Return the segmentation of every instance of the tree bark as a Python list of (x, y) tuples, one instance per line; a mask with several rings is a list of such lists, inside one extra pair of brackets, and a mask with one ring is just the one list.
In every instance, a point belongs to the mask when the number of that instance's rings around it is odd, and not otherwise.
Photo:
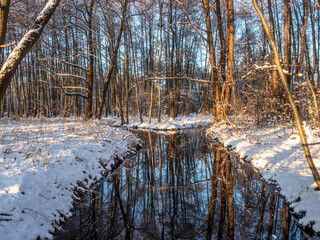
[(233, 85), (233, 74), (234, 54), (234, 36), (235, 32), (234, 19), (234, 15), (233, 0), (227, 0), (228, 20), (228, 59), (227, 68), (226, 85), (225, 100), (225, 104), (226, 106), (224, 107), (225, 111), (225, 116), (229, 115), (230, 110), (231, 96), (231, 88)]
[[(8, 14), (9, 14), (10, 4), (11, 0), (1, 0), (0, 11), (0, 45), (2, 45), (5, 43), (5, 39), (7, 30)], [(0, 55), (2, 52), (2, 48), (0, 48)]]
[(7, 89), (18, 67), (21, 62), (26, 55), (31, 49), (40, 37), (46, 25), (51, 18), (55, 11), (61, 0), (49, 0), (43, 9), (39, 14), (36, 19), (34, 24), (28, 32), (24, 36), (19, 43), (13, 50), (5, 62), (0, 71), (0, 100), (4, 96)]
[(93, 92), (94, 72), (94, 62), (93, 33), (93, 10), (95, 2), (95, 0), (91, 0), (90, 7), (88, 11), (87, 9), (88, 17), (88, 24), (89, 30), (88, 28), (89, 34), (88, 32), (89, 57), (88, 55), (89, 61), (89, 71), (87, 72), (88, 78), (87, 99), (86, 108), (85, 119), (88, 119), (92, 117), (92, 108)]
[[(284, 62), (283, 60), (284, 65), (283, 69), (289, 72), (290, 72), (291, 54), (291, 36), (290, 32), (291, 12), (291, 4), (290, 0), (284, 0)], [(285, 75), (285, 78), (288, 84), (289, 88), (290, 88), (290, 77), (287, 75)]]
[[(272, 70), (271, 77), (271, 84), (274, 98), (275, 97), (279, 97), (280, 95), (280, 83), (278, 79), (278, 75), (276, 70)], [(270, 28), (271, 36), (275, 42), (275, 30), (273, 14), (272, 9), (272, 5), (271, 0), (268, 0), (268, 10), (269, 14)], [(274, 55), (272, 51), (271, 62), (272, 66), (273, 65), (275, 64), (274, 59)]]
[(220, 0), (216, 0), (216, 12), (218, 24), (219, 35), (221, 47), (220, 48), (220, 66), (221, 76), (224, 82), (226, 78), (225, 72), (225, 68), (226, 62), (225, 64), (226, 58), (226, 46), (224, 32), (222, 19), (221, 14)]
[(216, 120), (219, 120), (220, 116), (220, 102), (219, 104), (220, 99), (219, 94), (219, 82), (217, 76), (217, 69), (216, 62), (215, 51), (213, 43), (213, 37), (211, 23), (209, 0), (203, 0), (203, 7), (205, 14), (205, 22), (207, 30), (207, 40), (209, 47), (209, 52), (211, 71), (211, 81), (213, 92), (213, 97), (215, 97), (215, 103), (213, 107), (213, 115), (217, 116), (216, 117)]

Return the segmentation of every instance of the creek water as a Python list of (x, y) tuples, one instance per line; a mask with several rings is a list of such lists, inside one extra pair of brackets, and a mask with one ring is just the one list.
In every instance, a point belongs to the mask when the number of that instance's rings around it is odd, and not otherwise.
[(55, 239), (224, 239), (309, 239), (295, 223), (290, 213), (288, 207), (280, 196), (276, 193), (276, 189), (262, 182), (258, 173), (248, 164), (239, 159), (238, 155), (230, 153), (219, 144), (208, 141), (205, 135), (205, 130), (198, 129), (180, 132), (173, 134), (163, 134), (147, 131), (134, 132), (144, 141), (145, 145), (138, 153), (136, 157), (123, 163), (120, 168), (91, 191), (76, 205), (75, 216), (63, 226), (66, 231), (56, 233)]

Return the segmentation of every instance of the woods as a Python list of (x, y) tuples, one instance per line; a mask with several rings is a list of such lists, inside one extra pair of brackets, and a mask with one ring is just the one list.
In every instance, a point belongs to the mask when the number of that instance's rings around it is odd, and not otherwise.
[[(44, 33), (40, 35), (60, 1), (49, 1), (42, 11), (46, 11), (45, 21), (41, 22), (41, 13), (35, 21), (34, 17), (44, 4), (40, 2), (20, 1), (16, 2), (2, 1), (0, 44), (10, 46), (2, 48), (1, 93), (1, 116), (25, 117), (30, 116), (40, 117), (67, 116), (73, 115), (100, 119), (103, 115), (121, 116), (123, 123), (129, 121), (128, 115), (139, 115), (142, 123), (142, 115), (149, 115), (149, 123), (152, 116), (161, 120), (161, 114), (169, 114), (173, 119), (177, 115), (187, 115), (192, 112), (203, 113), (212, 113), (218, 122), (230, 115), (252, 116), (253, 125), (262, 126), (271, 121), (290, 120), (292, 115), (287, 105), (287, 96), (280, 84), (280, 76), (276, 70), (272, 48), (270, 42), (251, 2), (223, 1), (181, 1), (176, 0), (164, 1), (79, 1), (66, 1), (58, 8)], [(286, 0), (280, 3), (269, 0), (259, 2), (270, 27), (270, 35), (279, 50), (281, 64), (284, 70), (286, 80), (304, 120), (309, 120), (315, 126), (319, 125), (318, 99), (317, 92), (319, 73), (319, 3), (308, 0), (294, 1)], [(33, 30), (37, 34), (29, 44), (24, 43)], [(41, 29), (29, 29), (30, 22), (41, 25)], [(29, 9), (34, 9), (33, 14), (22, 14)], [(10, 43), (20, 43), (15, 46)]]
[[(134, 239), (138, 236), (165, 238), (211, 239), (263, 237), (289, 239), (301, 234), (293, 226), (312, 235), (320, 235), (320, 211), (318, 207), (320, 190), (320, 119), (319, 108), (320, 68), (320, 0), (102, 0), (0, 0), (0, 122), (1, 143), (0, 148), (0, 206), (0, 234), (11, 240), (27, 235), (26, 239), (48, 239), (71, 214), (72, 203), (85, 197), (93, 223), (87, 226), (89, 235), (96, 239), (102, 231), (114, 238)], [(106, 175), (109, 194), (99, 196), (99, 191), (91, 188)], [(111, 219), (105, 226), (95, 219), (101, 215), (105, 222), (104, 213)], [(299, 219), (298, 225), (292, 225), (290, 211), (294, 212)], [(109, 204), (105, 213), (97, 208), (105, 200)], [(25, 229), (33, 225), (37, 226), (35, 231), (26, 233)], [(285, 199), (278, 199), (278, 191)], [(134, 223), (137, 215), (140, 222)]]

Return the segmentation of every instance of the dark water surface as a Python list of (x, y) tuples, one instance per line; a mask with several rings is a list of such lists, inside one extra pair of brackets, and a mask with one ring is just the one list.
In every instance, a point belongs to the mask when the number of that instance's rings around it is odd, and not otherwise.
[(285, 203), (272, 189), (261, 181), (259, 176), (250, 165), (243, 162), (235, 154), (230, 154), (221, 145), (207, 142), (204, 130), (192, 130), (169, 135), (139, 131), (135, 132), (146, 144), (135, 158), (123, 164), (120, 169), (85, 196), (76, 208), (76, 215), (63, 228), (67, 231), (58, 233), (54, 239), (224, 239), (307, 239), (293, 220)]

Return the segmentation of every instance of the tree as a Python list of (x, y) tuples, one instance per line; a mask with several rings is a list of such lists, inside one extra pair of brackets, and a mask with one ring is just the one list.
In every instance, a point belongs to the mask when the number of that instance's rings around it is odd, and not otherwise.
[(119, 32), (117, 37), (116, 44), (114, 47), (113, 51), (113, 55), (110, 63), (109, 68), (103, 87), (100, 97), (99, 107), (98, 108), (96, 116), (97, 119), (101, 119), (102, 112), (106, 97), (106, 94), (108, 89), (112, 74), (114, 70), (116, 62), (118, 51), (120, 46), (121, 36), (122, 38), (122, 33), (124, 29), (126, 19), (127, 11), (128, 0), (125, 0), (122, 12), (121, 24)]
[(8, 14), (9, 14), (10, 4), (11, 0), (2, 0), (0, 4), (0, 55), (2, 51), (1, 44), (2, 46), (5, 42), (5, 39), (7, 30)]
[(23, 59), (40, 37), (47, 23), (48, 23), (60, 2), (62, 0), (49, 0), (43, 9), (39, 14), (36, 19), (34, 24), (28, 32), (24, 36), (16, 47), (15, 47), (10, 55), (5, 62), (0, 71), (0, 99), (2, 99), (19, 65)]
[[(234, 38), (235, 32), (234, 19), (234, 15), (233, 0), (227, 0), (228, 20), (228, 55), (227, 72), (226, 81), (225, 100), (225, 104), (228, 106), (225, 106), (225, 113), (226, 117), (228, 115), (230, 111), (230, 107), (229, 106), (231, 102), (231, 87), (233, 87), (233, 81), (234, 83), (233, 76), (234, 55)], [(234, 94), (234, 99), (235, 97), (235, 91)]]
[(220, 118), (220, 96), (219, 85), (217, 68), (216, 63), (215, 48), (214, 48), (211, 21), (210, 11), (209, 0), (203, 0), (203, 7), (205, 14), (205, 21), (207, 33), (207, 42), (209, 46), (209, 54), (211, 70), (211, 79), (213, 91), (214, 92), (213, 96), (215, 96), (215, 109), (213, 106), (213, 112), (217, 120), (221, 119)]

